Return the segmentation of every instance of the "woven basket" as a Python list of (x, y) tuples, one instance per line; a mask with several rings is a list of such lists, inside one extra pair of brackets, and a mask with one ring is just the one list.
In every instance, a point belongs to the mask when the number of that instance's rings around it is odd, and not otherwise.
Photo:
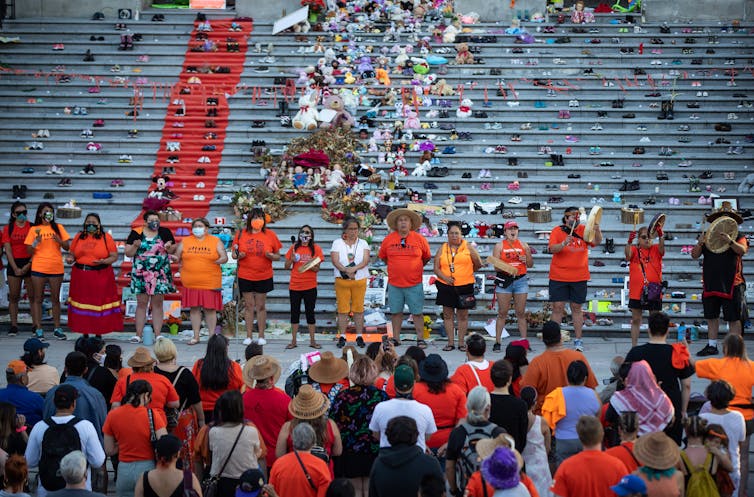
[(552, 221), (552, 208), (546, 208), (544, 209), (533, 209), (527, 210), (528, 221), (532, 223), (547, 223)]
[(80, 208), (58, 207), (56, 214), (58, 218), (71, 219), (75, 218), (79, 218), (82, 216), (82, 212)]
[(634, 208), (622, 207), (621, 210), (621, 223), (626, 224), (634, 224), (639, 225), (644, 223), (644, 208)]

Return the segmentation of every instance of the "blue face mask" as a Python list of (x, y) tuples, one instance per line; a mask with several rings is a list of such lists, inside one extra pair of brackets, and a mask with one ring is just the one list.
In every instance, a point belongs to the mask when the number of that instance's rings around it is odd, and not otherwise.
[(151, 230), (156, 231), (158, 230), (160, 226), (160, 222), (158, 221), (151, 221), (147, 223), (148, 228)]
[(89, 223), (85, 225), (86, 231), (86, 232), (92, 234), (97, 233), (99, 230), (99, 226), (96, 224)]
[(192, 228), (192, 234), (197, 237), (200, 237), (204, 235), (206, 230), (204, 229), (206, 228), (202, 227), (197, 226), (197, 227)]
[(22, 223), (27, 221), (27, 215), (23, 214), (19, 214), (16, 219)]

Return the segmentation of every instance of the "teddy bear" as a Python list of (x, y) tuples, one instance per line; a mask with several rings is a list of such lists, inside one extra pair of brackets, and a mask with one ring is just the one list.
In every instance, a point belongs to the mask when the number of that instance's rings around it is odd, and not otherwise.
[(316, 92), (314, 92), (303, 95), (299, 98), (299, 109), (292, 121), (294, 129), (305, 130), (312, 130), (317, 128), (318, 115), (317, 108), (317, 100), (318, 98)]
[(455, 64), (474, 64), (474, 58), (473, 54), (469, 50), (468, 43), (459, 43), (455, 46), (457, 53), (455, 59)]
[(448, 26), (443, 30), (442, 35), (442, 42), (448, 44), (455, 43), (456, 37), (460, 30), (454, 23)]
[(323, 66), (320, 70), (322, 74), (323, 78), (323, 83), (326, 85), (330, 85), (335, 84), (335, 78), (333, 74), (334, 69), (330, 66)]
[(381, 67), (376, 69), (376, 78), (379, 83), (385, 86), (389, 86), (391, 85), (391, 81), (389, 76), (387, 70)]
[(416, 166), (410, 175), (414, 176), (427, 176), (427, 172), (430, 168), (430, 162), (427, 160), (416, 164)]
[(456, 112), (456, 117), (464, 119), (471, 117), (472, 113), (472, 109), (473, 103), (469, 98), (464, 98)]
[(413, 129), (421, 129), (421, 124), (417, 113), (413, 108), (404, 107), (403, 113), (405, 117), (403, 124), (403, 128), (408, 130)]
[(445, 79), (440, 79), (430, 86), (430, 94), (437, 96), (452, 96), (456, 93), (454, 89), (447, 83)]
[(744, 179), (739, 185), (737, 189), (739, 193), (754, 193), (754, 174), (748, 174)]
[(326, 128), (329, 127), (335, 128), (340, 127), (349, 130), (356, 125), (356, 122), (350, 113), (345, 108), (343, 99), (338, 95), (328, 95), (323, 102), (323, 108), (331, 110), (336, 113), (330, 122), (323, 122), (320, 127)]
[(445, 213), (446, 214), (455, 214), (456, 211), (455, 202), (454, 198), (450, 197), (449, 198), (443, 201), (443, 205)]
[(398, 53), (394, 60), (396, 67), (396, 72), (401, 72), (402, 68), (406, 66), (407, 62), (409, 61), (409, 57), (407, 53), (407, 47), (398, 47)]

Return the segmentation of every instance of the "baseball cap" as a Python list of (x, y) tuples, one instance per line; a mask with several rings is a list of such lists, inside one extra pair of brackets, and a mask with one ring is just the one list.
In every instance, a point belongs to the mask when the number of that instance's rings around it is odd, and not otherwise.
[(618, 496), (626, 496), (633, 493), (646, 494), (647, 492), (647, 488), (645, 482), (639, 477), (635, 475), (627, 475), (622, 478), (618, 484), (610, 487)]
[(71, 402), (79, 397), (79, 393), (77, 389), (73, 386), (68, 384), (63, 384), (58, 386), (55, 390), (54, 395), (54, 402), (66, 404)]
[(239, 485), (236, 490), (235, 497), (256, 497), (260, 494), (265, 482), (264, 474), (258, 469), (250, 469), (241, 474)]
[(49, 347), (49, 343), (43, 342), (37, 338), (28, 338), (24, 343), (23, 349), (25, 352), (34, 353), (41, 349)]
[(394, 376), (395, 389), (398, 391), (405, 392), (410, 390), (413, 386), (415, 381), (414, 372), (412, 368), (408, 365), (402, 364), (395, 369)]
[(510, 220), (504, 223), (504, 229), (515, 228), (513, 227), (518, 228), (519, 226), (515, 220)]
[(7, 372), (11, 372), (16, 375), (23, 374), (27, 372), (27, 367), (25, 363), (21, 360), (13, 360), (8, 363), (6, 370)]

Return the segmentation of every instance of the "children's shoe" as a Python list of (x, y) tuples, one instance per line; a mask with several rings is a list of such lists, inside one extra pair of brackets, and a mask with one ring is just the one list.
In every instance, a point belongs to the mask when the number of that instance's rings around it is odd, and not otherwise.
[(54, 332), (53, 333), (54, 337), (58, 339), (59, 340), (67, 340), (67, 335), (59, 328), (55, 328)]

